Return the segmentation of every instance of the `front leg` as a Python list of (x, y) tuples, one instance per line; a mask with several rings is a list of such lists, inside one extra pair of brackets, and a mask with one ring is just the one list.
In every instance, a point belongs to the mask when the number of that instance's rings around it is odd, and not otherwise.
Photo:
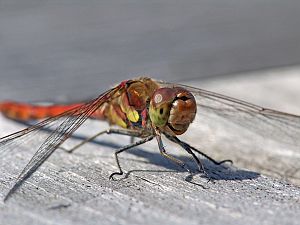
[(110, 179), (114, 179), (113, 177), (116, 175), (123, 175), (123, 171), (120, 164), (118, 156), (118, 154), (136, 146), (140, 145), (149, 141), (153, 139), (154, 136), (152, 135), (148, 137), (136, 142), (132, 144), (127, 145), (119, 149), (115, 152), (115, 158), (119, 171), (120, 172), (115, 172), (110, 175), (109, 178)]
[(217, 161), (212, 158), (203, 152), (199, 150), (185, 142), (179, 139), (175, 136), (167, 135), (169, 134), (164, 133), (165, 136), (170, 140), (175, 143), (180, 145), (183, 148), (190, 154), (191, 154), (196, 161), (198, 161), (199, 160), (191, 150), (192, 150), (203, 156), (216, 165), (220, 165), (227, 162), (232, 163), (233, 163), (232, 160), (228, 159), (220, 161)]
[(162, 142), (161, 137), (161, 136), (160, 132), (156, 130), (155, 133), (156, 131), (156, 137), (158, 144), (161, 155), (169, 160), (174, 163), (178, 165), (182, 168), (186, 170), (187, 172), (191, 173), (190, 169), (188, 168), (184, 162), (178, 159), (173, 156), (168, 154), (165, 149)]

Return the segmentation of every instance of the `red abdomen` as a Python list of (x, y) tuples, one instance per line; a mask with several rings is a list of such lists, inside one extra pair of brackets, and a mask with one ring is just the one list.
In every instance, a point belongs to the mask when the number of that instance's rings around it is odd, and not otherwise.
[(17, 120), (23, 120), (23, 121), (35, 119), (41, 119), (50, 117), (58, 115), (62, 113), (78, 106), (82, 105), (81, 103), (66, 105), (54, 105), (46, 106), (38, 105), (34, 105), (9, 101), (5, 102), (0, 103), (0, 110), (6, 117)]

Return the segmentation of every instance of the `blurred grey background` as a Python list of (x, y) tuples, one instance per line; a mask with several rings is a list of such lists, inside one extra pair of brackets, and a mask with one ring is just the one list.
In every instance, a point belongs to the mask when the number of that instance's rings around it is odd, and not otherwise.
[(78, 100), (97, 95), (113, 84), (127, 78), (148, 74), (153, 77), (170, 81), (183, 81), (192, 79), (219, 76), (253, 70), (297, 64), (300, 62), (300, 35), (299, 22), (300, 0), (250, 0), (187, 0), (183, 1), (165, 0), (150, 0), (146, 1), (130, 0), (103, 1), (93, 0), (48, 0), (0, 0), (0, 100), (13, 99), (29, 101), (50, 100)]

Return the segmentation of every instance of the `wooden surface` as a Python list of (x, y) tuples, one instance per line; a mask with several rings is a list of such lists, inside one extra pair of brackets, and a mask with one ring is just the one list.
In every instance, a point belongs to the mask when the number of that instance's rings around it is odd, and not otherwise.
[[(262, 151), (241, 151), (234, 145), (234, 141), (227, 143), (218, 143), (202, 150), (217, 159), (234, 159), (234, 166), (215, 166), (203, 158), (203, 162), (209, 174), (217, 179), (213, 182), (209, 182), (199, 174), (192, 177), (161, 157), (155, 141), (141, 146), (121, 155), (121, 163), (127, 173), (126, 177), (117, 181), (109, 181), (108, 176), (117, 170), (113, 155), (114, 149), (130, 142), (128, 137), (110, 135), (100, 137), (96, 142), (87, 144), (70, 155), (59, 148), (36, 173), (23, 184), (20, 189), (5, 203), (0, 202), (0, 224), (148, 224), (272, 224), (298, 224), (300, 219), (299, 156), (299, 149), (290, 149), (289, 153), (273, 151), (273, 155), (278, 160), (275, 165), (268, 161), (262, 161), (264, 154), (272, 154), (261, 146)], [(300, 114), (299, 84), (300, 85), (299, 67), (278, 70), (260, 71), (255, 73), (238, 75), (214, 80), (196, 80), (189, 83), (195, 86), (211, 90), (273, 108)], [(24, 165), (34, 153), (30, 142), (21, 146), (17, 152), (11, 151), (0, 158), (0, 197), (3, 197)], [(102, 122), (88, 121), (72, 139), (71, 137), (64, 147), (70, 147), (79, 142), (81, 137), (93, 134), (108, 126)], [(23, 128), (25, 126), (0, 117), (0, 136)], [(195, 168), (189, 158), (172, 144), (165, 142), (166, 148), (175, 155), (189, 162), (190, 167)], [(189, 133), (184, 138), (194, 145), (200, 147), (208, 143), (202, 143), (198, 137)], [(285, 164), (294, 166), (296, 170), (292, 177), (285, 174), (277, 174), (281, 169), (285, 170)], [(196, 132), (201, 128), (196, 126), (192, 130)], [(250, 141), (255, 147), (257, 143)], [(213, 137), (210, 133), (206, 137)]]

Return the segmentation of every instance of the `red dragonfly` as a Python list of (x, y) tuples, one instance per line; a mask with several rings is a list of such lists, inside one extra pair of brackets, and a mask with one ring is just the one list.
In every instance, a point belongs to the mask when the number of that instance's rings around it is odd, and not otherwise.
[[(0, 154), (15, 149), (19, 145), (32, 140), (36, 135), (41, 133), (48, 128), (52, 130), (42, 142), (37, 144), (37, 150), (31, 159), (22, 171), (3, 200), (7, 200), (16, 189), (40, 167), (57, 148), (67, 139), (89, 118), (109, 121), (109, 125), (118, 125), (120, 129), (113, 128), (100, 132), (82, 143), (89, 141), (104, 133), (110, 134), (114, 133), (139, 138), (141, 139), (119, 149), (114, 154), (119, 171), (112, 173), (109, 178), (113, 179), (115, 175), (122, 175), (123, 173), (118, 157), (120, 153), (156, 138), (161, 155), (165, 157), (190, 172), (190, 170), (184, 162), (167, 153), (161, 139), (162, 135), (171, 141), (176, 143), (192, 156), (200, 171), (205, 172), (202, 164), (194, 152), (199, 153), (217, 165), (231, 160), (225, 160), (218, 162), (186, 142), (180, 140), (177, 136), (186, 132), (197, 114), (202, 117), (213, 115), (220, 117), (246, 129), (251, 130), (276, 141), (280, 136), (280, 141), (286, 142), (298, 147), (300, 146), (300, 116), (290, 114), (260, 107), (246, 102), (222, 95), (193, 87), (154, 80), (146, 77), (134, 79), (123, 81), (118, 85), (103, 93), (96, 98), (86, 103), (82, 103), (66, 105), (40, 106), (8, 101), (0, 103), (0, 110), (6, 117), (18, 120), (27, 120), (49, 118), (25, 129), (1, 138), (0, 143)], [(207, 122), (213, 123), (214, 121), (207, 119)]]

